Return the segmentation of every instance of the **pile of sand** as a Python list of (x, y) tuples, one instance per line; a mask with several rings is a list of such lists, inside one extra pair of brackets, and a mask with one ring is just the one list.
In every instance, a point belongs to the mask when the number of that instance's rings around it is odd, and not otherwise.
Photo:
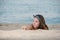
[(9, 40), (60, 40), (60, 30), (21, 30), (20, 29), (16, 30), (6, 31), (0, 30), (0, 40), (4, 40), (2, 39)]

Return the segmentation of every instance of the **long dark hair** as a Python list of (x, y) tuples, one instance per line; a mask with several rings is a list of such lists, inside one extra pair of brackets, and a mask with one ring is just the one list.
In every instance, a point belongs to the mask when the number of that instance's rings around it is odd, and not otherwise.
[(47, 29), (48, 31), (48, 28), (45, 22), (45, 20), (43, 16), (39, 14), (35, 15), (32, 15), (35, 17), (39, 20), (40, 24), (38, 28), (39, 29)]

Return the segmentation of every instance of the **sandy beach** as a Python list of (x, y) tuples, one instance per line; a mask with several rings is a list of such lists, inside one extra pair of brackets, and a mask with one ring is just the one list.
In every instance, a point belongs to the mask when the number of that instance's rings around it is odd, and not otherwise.
[(60, 25), (58, 24), (48, 24), (49, 30), (24, 30), (20, 29), (22, 25), (27, 25), (25, 24), (21, 24), (15, 23), (17, 24), (0, 24), (0, 40), (60, 40)]
[[(0, 0), (0, 40), (60, 40), (60, 0)], [(49, 26), (48, 27), (49, 30), (42, 30), (43, 29), (37, 30), (23, 30), (24, 28), (28, 29), (31, 27), (27, 28), (23, 25), (30, 25), (30, 23), (32, 23), (34, 27), (32, 28), (34, 29), (38, 28), (36, 27), (43, 28), (42, 26), (44, 26), (44, 28), (45, 29), (47, 29), (47, 27), (45, 27), (45, 26)], [(46, 23), (47, 25), (43, 25)], [(21, 29), (22, 26), (23, 29)], [(39, 27), (40, 26), (42, 27)]]

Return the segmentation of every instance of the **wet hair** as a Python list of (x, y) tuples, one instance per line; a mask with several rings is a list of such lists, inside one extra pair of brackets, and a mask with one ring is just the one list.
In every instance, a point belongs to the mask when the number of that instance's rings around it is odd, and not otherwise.
[(35, 15), (32, 15), (35, 17), (39, 20), (40, 24), (38, 28), (39, 29), (47, 29), (48, 31), (48, 28), (45, 22), (45, 20), (43, 16), (39, 14)]

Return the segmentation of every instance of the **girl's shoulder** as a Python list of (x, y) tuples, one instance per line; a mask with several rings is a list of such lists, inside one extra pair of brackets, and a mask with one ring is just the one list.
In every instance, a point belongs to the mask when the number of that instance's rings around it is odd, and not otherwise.
[(23, 25), (21, 28), (21, 29), (28, 30), (32, 30), (32, 25)]

